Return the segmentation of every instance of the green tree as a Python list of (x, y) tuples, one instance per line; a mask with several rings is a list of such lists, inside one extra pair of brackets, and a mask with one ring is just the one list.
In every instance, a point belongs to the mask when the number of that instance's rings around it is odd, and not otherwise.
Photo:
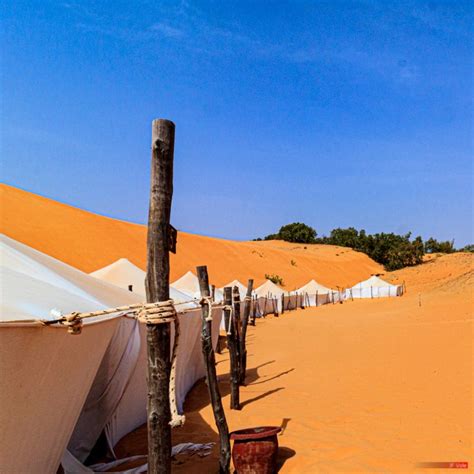
[(316, 230), (309, 226), (303, 223), (296, 222), (296, 223), (289, 224), (282, 226), (277, 234), (271, 234), (266, 236), (264, 240), (283, 240), (288, 242), (301, 243), (315, 243), (317, 234)]
[(426, 253), (451, 253), (455, 252), (454, 244), (454, 240), (450, 241), (438, 241), (432, 237), (426, 241), (424, 245), (424, 249)]

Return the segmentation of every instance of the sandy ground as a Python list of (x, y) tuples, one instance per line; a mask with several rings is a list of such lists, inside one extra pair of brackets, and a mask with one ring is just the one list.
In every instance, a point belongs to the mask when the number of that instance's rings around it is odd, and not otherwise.
[[(400, 298), (356, 301), (287, 313), (278, 318), (268, 317), (249, 329), (248, 385), (241, 390), (242, 411), (229, 411), (229, 363), (227, 351), (217, 357), (221, 391), (231, 430), (265, 424), (281, 425), (279, 466), (282, 472), (302, 473), (347, 472), (414, 472), (416, 462), (469, 461), (473, 467), (473, 255), (456, 254), (444, 256), (431, 256), (425, 264), (384, 275), (389, 281), (406, 283), (408, 293)], [(1, 231), (18, 240), (86, 271), (93, 271), (123, 257), (144, 268), (146, 227), (99, 216), (3, 185), (0, 189), (2, 206)], [(366, 256), (348, 249), (328, 246), (306, 246), (277, 242), (235, 242), (179, 233), (178, 254), (172, 261), (172, 279), (199, 264), (207, 264), (215, 284), (221, 285), (233, 279), (255, 278), (258, 285), (267, 273), (277, 273), (283, 277), (289, 290), (314, 278), (326, 285), (349, 286), (383, 269)], [(187, 397), (185, 408), (187, 419), (185, 427), (173, 431), (174, 443), (218, 441), (205, 383), (200, 381)], [(198, 473), (217, 472), (217, 448), (207, 458), (182, 457), (173, 464), (175, 473)], [(118, 455), (146, 453), (146, 430), (142, 427), (122, 440), (115, 450)]]
[[(408, 293), (400, 298), (356, 301), (287, 313), (278, 318), (269, 317), (250, 329), (248, 336), (249, 356), (248, 385), (241, 390), (242, 411), (229, 410), (229, 362), (227, 351), (218, 357), (217, 367), (230, 430), (259, 425), (282, 425), (286, 428), (280, 438), (279, 472), (297, 473), (354, 472), (430, 472), (414, 467), (420, 462), (469, 461), (472, 470), (473, 456), (473, 314), (472, 255), (461, 254), (442, 257), (435, 262), (395, 273), (393, 279), (402, 278), (407, 281)], [(185, 407), (187, 422), (183, 428), (174, 430), (174, 443), (218, 441), (205, 383), (199, 382), (189, 395)], [(174, 473), (216, 472), (217, 448), (212, 455), (206, 458), (191, 457), (178, 459), (174, 465)], [(120, 455), (146, 452), (146, 433), (143, 427), (119, 442), (116, 452)]]
[[(195, 267), (204, 264), (208, 266), (211, 283), (221, 286), (237, 278), (246, 284), (248, 278), (254, 278), (256, 285), (263, 283), (266, 273), (279, 275), (283, 278), (286, 290), (292, 290), (305, 284), (312, 278), (327, 286), (351, 286), (375, 273), (383, 272), (382, 268), (365, 255), (347, 248), (321, 245), (302, 245), (283, 242), (238, 242), (195, 235), (179, 231), (178, 240), (178, 254), (171, 256), (171, 280), (177, 279), (189, 270), (195, 271)], [(144, 269), (146, 265), (146, 227), (105, 217), (76, 208), (6, 185), (0, 185), (0, 201), (2, 205), (0, 224), (0, 231), (12, 238), (39, 250), (86, 272), (91, 272), (110, 264), (123, 257), (127, 258), (136, 265)]]

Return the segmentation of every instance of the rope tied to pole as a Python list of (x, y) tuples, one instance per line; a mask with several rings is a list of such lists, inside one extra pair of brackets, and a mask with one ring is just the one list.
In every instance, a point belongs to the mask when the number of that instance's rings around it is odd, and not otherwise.
[(137, 319), (140, 323), (144, 323), (148, 325), (153, 325), (169, 323), (174, 323), (175, 333), (171, 361), (169, 392), (170, 407), (171, 419), (169, 423), (171, 427), (175, 427), (182, 426), (185, 421), (185, 416), (178, 413), (176, 390), (176, 381), (177, 355), (179, 344), (180, 332), (179, 317), (174, 305), (174, 302), (171, 298), (170, 300), (159, 302), (152, 307), (149, 305), (143, 305), (136, 315)]
[(199, 303), (202, 307), (203, 306), (207, 304), (209, 309), (208, 315), (205, 320), (207, 322), (213, 321), (212, 320), (212, 297), (208, 296), (204, 296), (200, 299)]
[(231, 305), (227, 305), (223, 306), (223, 308), (224, 312), (225, 310), (229, 311), (229, 320), (228, 324), (226, 328), (226, 333), (227, 335), (231, 335), (231, 328), (233, 321), (233, 306)]
[(81, 314), (77, 312), (73, 312), (65, 316), (61, 323), (67, 327), (68, 334), (77, 335), (81, 334), (82, 330), (83, 323), (82, 319)]

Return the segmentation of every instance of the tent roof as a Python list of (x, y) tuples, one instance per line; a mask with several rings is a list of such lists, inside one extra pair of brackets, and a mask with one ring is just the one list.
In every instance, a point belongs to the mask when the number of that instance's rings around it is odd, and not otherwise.
[[(142, 299), (146, 296), (145, 283), (146, 272), (125, 258), (122, 258), (103, 268), (91, 273), (90, 275), (101, 280), (106, 281), (127, 290), (129, 285), (133, 286), (133, 292), (142, 295)], [(189, 301), (190, 295), (182, 292), (175, 288), (170, 287), (170, 297), (176, 302), (182, 302)]]
[[(169, 286), (176, 289), (194, 298), (200, 298), (201, 294), (200, 292), (199, 281), (196, 275), (189, 271)], [(223, 290), (216, 288), (215, 293), (215, 300), (220, 302), (223, 298)]]
[(236, 279), (222, 286), (220, 289), (223, 290), (224, 287), (232, 287), (236, 286), (238, 287), (240, 292), (245, 294), (247, 290), (247, 287), (238, 280)]
[(351, 288), (360, 288), (381, 287), (388, 287), (397, 288), (397, 285), (393, 285), (389, 283), (374, 275), (369, 278), (368, 279), (358, 283)]
[[(2, 256), (1, 265), (1, 279), (2, 291), (0, 321), (34, 319), (52, 320), (58, 317), (49, 313), (55, 308), (63, 313), (74, 311), (88, 311), (140, 302), (142, 298), (138, 295), (121, 289), (108, 283), (100, 281), (56, 259), (9, 238), (2, 234), (0, 238), (0, 247)], [(94, 318), (83, 322), (93, 322)]]
[(306, 284), (300, 288), (295, 291), (300, 292), (305, 292), (309, 294), (316, 294), (317, 291), (320, 294), (326, 294), (335, 291), (330, 288), (328, 288), (320, 284), (313, 279)]
[(274, 296), (280, 296), (286, 292), (281, 288), (269, 280), (266, 280), (262, 285), (257, 288), (256, 287), (255, 294), (258, 296), (266, 296), (270, 294)]

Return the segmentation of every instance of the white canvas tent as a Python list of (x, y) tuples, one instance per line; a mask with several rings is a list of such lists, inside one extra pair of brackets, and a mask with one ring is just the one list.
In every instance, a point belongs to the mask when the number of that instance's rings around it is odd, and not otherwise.
[[(132, 292), (142, 295), (144, 299), (146, 294), (145, 285), (146, 272), (125, 258), (120, 258), (120, 259), (105, 267), (91, 273), (90, 275), (101, 280), (106, 281), (124, 289), (128, 289), (131, 284), (132, 287)], [(176, 302), (180, 303), (191, 300), (190, 295), (182, 292), (170, 285), (170, 297)]]
[[(62, 312), (95, 310), (141, 302), (143, 297), (92, 277), (50, 257), (6, 237), (2, 237), (0, 339), (0, 372), (2, 376), (0, 387), (0, 464), (2, 472), (28, 473), (33, 472), (56, 472), (61, 460), (65, 473), (85, 472), (82, 465), (103, 430), (111, 448), (123, 436), (146, 421), (146, 364), (145, 327), (134, 318), (118, 315), (86, 319), (80, 335), (70, 335), (64, 326), (45, 326), (35, 320), (56, 318), (49, 311), (54, 308)], [(176, 382), (178, 408), (182, 407), (186, 393), (205, 372), (200, 343), (201, 315), (194, 303), (188, 304), (190, 312), (180, 315), (181, 327), (181, 341), (178, 352)], [(220, 309), (213, 310), (213, 343), (216, 344), (220, 319)]]
[(341, 293), (339, 291), (333, 290), (324, 286), (312, 279), (305, 285), (296, 290), (297, 293), (305, 295), (305, 301), (307, 305), (313, 306), (317, 306), (329, 303), (338, 301), (341, 297)]
[(33, 472), (56, 472), (99, 366), (108, 347), (123, 318), (111, 316), (85, 320), (82, 334), (75, 336), (68, 334), (66, 327), (46, 326), (33, 322), (38, 319), (52, 320), (58, 317), (50, 313), (54, 309), (64, 312), (95, 310), (121, 304), (137, 303), (140, 299), (135, 295), (103, 282), (99, 282), (80, 271), (2, 235), (0, 241), (2, 258), (1, 262), (0, 367), (2, 382), (0, 386), (0, 464), (2, 472), (28, 473)]
[(276, 312), (280, 313), (282, 311), (281, 298), (285, 291), (268, 279), (264, 283), (254, 290), (254, 294), (256, 297), (256, 304), (259, 310), (262, 315), (268, 314)]
[(219, 290), (223, 292), (224, 288), (227, 287), (232, 287), (237, 286), (242, 301), (245, 297), (247, 292), (247, 287), (238, 280), (236, 279), (232, 281), (222, 286), (224, 287), (219, 288)]
[(402, 293), (402, 287), (399, 285), (393, 285), (383, 280), (374, 274), (368, 279), (357, 284), (346, 290), (345, 295), (346, 298), (370, 298), (391, 297), (400, 296)]
[[(197, 276), (190, 271), (189, 271), (169, 286), (180, 291), (194, 298), (199, 299), (201, 298), (199, 283)], [(215, 290), (215, 302), (223, 302), (223, 291), (217, 288)]]

